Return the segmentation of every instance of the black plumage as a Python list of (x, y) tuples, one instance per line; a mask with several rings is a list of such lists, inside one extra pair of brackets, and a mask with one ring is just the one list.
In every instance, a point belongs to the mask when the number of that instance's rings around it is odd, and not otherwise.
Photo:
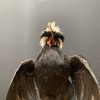
[(44, 40), (45, 44), (42, 49), (37, 58), (35, 61), (31, 60), (22, 63), (18, 70), (17, 70), (13, 80), (11, 83), (10, 88), (9, 88), (6, 100), (72, 100), (73, 97), (77, 98), (77, 100), (100, 100), (99, 91), (99, 85), (97, 81), (86, 60), (81, 56), (75, 55), (71, 57), (66, 56), (63, 52), (60, 45), (62, 45), (64, 37), (62, 40), (63, 35), (60, 32), (60, 30), (56, 28), (54, 22), (52, 27), (52, 25), (53, 24), (48, 24), (51, 26), (50, 29), (52, 28), (52, 32), (54, 28), (55, 27), (58, 32), (51, 33), (45, 30), (43, 34), (41, 35), (41, 39), (44, 37), (49, 37)]

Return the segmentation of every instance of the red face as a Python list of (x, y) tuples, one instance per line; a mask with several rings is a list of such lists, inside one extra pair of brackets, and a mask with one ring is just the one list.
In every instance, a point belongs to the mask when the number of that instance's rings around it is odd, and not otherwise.
[(55, 45), (56, 45), (56, 43), (53, 37), (50, 37), (48, 40), (47, 44), (51, 47)]
[(59, 40), (57, 40), (52, 37), (50, 37), (47, 42), (47, 43), (49, 46), (50, 47), (56, 46), (60, 45), (60, 44)]

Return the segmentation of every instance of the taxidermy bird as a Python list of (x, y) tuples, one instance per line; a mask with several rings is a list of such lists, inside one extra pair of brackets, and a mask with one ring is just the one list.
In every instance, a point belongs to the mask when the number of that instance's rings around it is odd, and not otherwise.
[(37, 60), (29, 60), (22, 63), (16, 72), (14, 77), (10, 85), (6, 99), (7, 100), (72, 100), (72, 99), (74, 96), (76, 100), (100, 100), (99, 91), (99, 85), (97, 80), (95, 76), (91, 70), (89, 65), (85, 58), (81, 56), (77, 55), (72, 55), (74, 56), (69, 57), (62, 52), (63, 42), (64, 44), (64, 38), (63, 34), (58, 26), (57, 25), (56, 27), (54, 22), (50, 23), (48, 23), (48, 27), (44, 30), (42, 32), (40, 35), (40, 45), (42, 46), (42, 50), (41, 51), (36, 59)]

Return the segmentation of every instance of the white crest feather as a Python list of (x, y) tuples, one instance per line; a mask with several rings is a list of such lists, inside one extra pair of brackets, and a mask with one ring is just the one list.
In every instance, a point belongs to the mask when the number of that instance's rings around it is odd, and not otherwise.
[(43, 37), (40, 39), (40, 43), (41, 47), (44, 47), (46, 43), (46, 41), (48, 37)]
[(43, 32), (44, 34), (44, 31), (49, 32), (54, 32), (62, 34), (61, 30), (58, 25), (57, 27), (55, 24), (55, 22), (51, 22), (51, 24), (49, 21), (48, 26), (45, 30), (42, 31), (41, 36)]
[(62, 50), (63, 47), (63, 43), (61, 39), (58, 39), (60, 43), (59, 46)]

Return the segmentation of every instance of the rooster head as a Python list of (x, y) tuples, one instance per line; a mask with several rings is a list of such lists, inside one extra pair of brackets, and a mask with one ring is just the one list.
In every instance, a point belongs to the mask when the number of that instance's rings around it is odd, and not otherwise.
[(41, 32), (40, 40), (40, 44), (42, 47), (42, 48), (46, 45), (48, 45), (50, 47), (55, 47), (53, 46), (61, 48), (63, 47), (64, 38), (63, 34), (60, 30), (59, 26), (55, 26), (55, 22), (50, 22), (52, 23), (48, 23), (48, 27), (44, 30)]

